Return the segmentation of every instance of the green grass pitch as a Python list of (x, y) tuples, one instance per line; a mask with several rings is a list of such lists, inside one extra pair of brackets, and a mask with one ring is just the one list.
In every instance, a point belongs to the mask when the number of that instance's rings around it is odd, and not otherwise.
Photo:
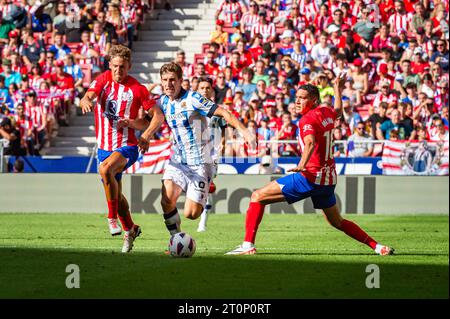
[[(449, 252), (449, 216), (373, 216), (346, 215), (349, 219), (355, 221), (378, 241), (396, 247), (396, 256), (375, 256), (370, 249), (329, 226), (321, 215), (265, 215), (257, 239), (258, 256), (223, 256), (225, 252), (240, 243), (243, 237), (245, 215), (210, 215), (207, 233), (196, 233), (197, 221), (183, 219), (182, 228), (196, 239), (197, 249), (195, 256), (189, 259), (177, 259), (163, 254), (169, 238), (160, 215), (134, 215), (135, 222), (141, 225), (143, 233), (137, 240), (133, 252), (126, 255), (120, 253), (122, 242), (121, 237), (111, 237), (108, 233), (105, 216), (98, 214), (0, 214), (0, 298), (448, 298)], [(68, 275), (65, 271), (68, 264), (77, 264), (80, 269), (80, 289), (69, 289), (64, 285)], [(380, 271), (380, 288), (367, 289), (366, 284), (366, 266), (376, 264)]]

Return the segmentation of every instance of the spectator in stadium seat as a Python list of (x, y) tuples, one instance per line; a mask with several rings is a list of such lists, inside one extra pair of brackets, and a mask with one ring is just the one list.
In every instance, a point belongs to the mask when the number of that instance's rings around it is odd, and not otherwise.
[(261, 103), (263, 103), (267, 100), (273, 100), (276, 98), (272, 95), (267, 93), (266, 90), (267, 89), (266, 82), (263, 80), (261, 79), (256, 82), (256, 86), (257, 90), (255, 91), (254, 95), (256, 95), (258, 99)]
[[(102, 28), (105, 32), (105, 34), (108, 38), (108, 43), (113, 44), (117, 44), (117, 41), (118, 37), (114, 25), (107, 21), (105, 12), (99, 12), (97, 15), (97, 21), (101, 24)], [(101, 34), (102, 33), (97, 33), (95, 30), (95, 21), (94, 23), (94, 32), (97, 36)], [(109, 48), (106, 48), (104, 53), (109, 52)]]
[(267, 87), (270, 83), (270, 77), (265, 72), (266, 66), (264, 62), (265, 61), (260, 60), (256, 62), (255, 67), (255, 73), (253, 78), (252, 83), (256, 84), (261, 80), (265, 82), (265, 83)]
[(8, 142), (7, 146), (3, 149), (4, 155), (21, 156), (26, 156), (26, 150), (22, 147), (21, 142), (21, 138), (20, 131), (13, 126), (10, 118), (5, 117), (0, 120), (0, 137)]
[(117, 34), (117, 40), (118, 44), (123, 44), (127, 43), (128, 39), (128, 31), (126, 23), (125, 23), (120, 11), (120, 6), (119, 2), (115, 2), (113, 1), (108, 4), (108, 8), (106, 18), (106, 20), (114, 26), (116, 34)]
[(390, 35), (390, 28), (389, 24), (385, 23), (383, 23), (380, 28), (378, 34), (374, 36), (374, 38), (372, 42), (372, 48), (374, 52), (379, 52), (384, 48), (392, 47), (391, 40), (392, 39)]
[(9, 32), (9, 42), (3, 46), (2, 52), (0, 57), (6, 58), (12, 54), (17, 53), (18, 55), (19, 49), (19, 31), (16, 29)]
[(4, 19), (3, 17), (3, 13), (4, 12), (0, 11), (0, 44), (3, 43), (5, 44), (9, 42), (8, 38), (9, 36), (9, 32), (15, 29), (15, 26), (13, 22), (9, 20)]
[(196, 64), (195, 69), (195, 74), (194, 72), (195, 77), (199, 78), (204, 77), (208, 77), (208, 76), (205, 70), (205, 64), (201, 62), (200, 62)]
[(354, 111), (354, 107), (351, 103), (349, 99), (345, 97), (342, 98), (343, 115), (345, 122), (349, 125), (350, 131), (353, 131), (357, 124), (362, 121), (361, 117), (358, 113)]
[(416, 107), (419, 103), (417, 88), (416, 84), (412, 82), (411, 82), (407, 84), (405, 89), (400, 85), (398, 85), (401, 94), (400, 95), (401, 101), (405, 103), (410, 103), (414, 107)]
[(362, 101), (362, 97), (363, 97), (368, 93), (369, 89), (369, 84), (368, 73), (363, 70), (362, 67), (363, 63), (362, 59), (358, 58), (353, 61), (353, 64), (350, 72), (349, 75), (353, 80), (353, 87), (360, 96), (360, 100)]
[(23, 43), (19, 50), (20, 54), (23, 58), (25, 64), (30, 68), (33, 63), (42, 62), (45, 60), (45, 48), (44, 43), (40, 40), (34, 40), (33, 33), (31, 29), (24, 29), (22, 32), (23, 39)]
[(5, 79), (5, 87), (9, 87), (10, 83), (20, 84), (21, 80), (22, 82), (20, 73), (12, 71), (11, 68), (11, 61), (8, 59), (3, 59), (2, 64), (3, 71), (0, 75), (4, 77)]
[(67, 7), (65, 2), (63, 1), (59, 1), (57, 5), (57, 14), (53, 19), (53, 28), (56, 29), (61, 23), (65, 23), (67, 15)]
[(391, 136), (391, 132), (395, 130), (398, 139), (403, 140), (408, 139), (411, 133), (412, 132), (407, 132), (405, 127), (401, 121), (399, 111), (394, 109), (391, 113), (391, 118), (383, 123), (377, 130), (377, 139), (382, 140), (390, 140)]
[(241, 28), (241, 32), (245, 35), (248, 40), (250, 39), (250, 35), (253, 25), (257, 23), (258, 21), (259, 4), (255, 1), (250, 1), (249, 6), (248, 5), (249, 10), (244, 13), (243, 13), (242, 17), (240, 21)]
[(388, 108), (388, 104), (385, 102), (381, 102), (377, 110), (377, 112), (369, 111), (372, 113), (369, 117), (367, 121), (370, 122), (370, 134), (374, 140), (377, 138), (377, 129), (379, 129), (382, 124), (389, 119), (386, 115), (386, 113)]
[(243, 99), (248, 103), (249, 102), (251, 97), (256, 90), (257, 89), (255, 84), (253, 83), (252, 82), (254, 73), (252, 69), (250, 68), (244, 68), (242, 72), (242, 84), (239, 84), (238, 88), (240, 86), (244, 93)]
[(83, 73), (80, 66), (79, 65), (75, 63), (75, 59), (73, 55), (69, 54), (65, 56), (64, 61), (64, 72), (70, 75), (71, 75), (74, 80), (74, 86), (76, 90), (80, 93), (84, 93), (83, 84)]
[(243, 34), (241, 33), (240, 24), (238, 21), (234, 21), (232, 24), (232, 29), (233, 27), (232, 33), (229, 34), (229, 37), (228, 46), (231, 50), (235, 49), (238, 42), (238, 41), (243, 39)]
[(421, 1), (419, 1), (414, 4), (414, 9), (415, 13), (412, 17), (411, 22), (411, 28), (412, 30), (417, 32), (418, 28), (423, 28), (426, 20), (426, 17), (425, 12), (426, 14), (425, 8)]
[(398, 34), (401, 29), (403, 29), (407, 31), (412, 31), (411, 28), (412, 13), (408, 13), (405, 9), (404, 2), (401, 0), (395, 0), (394, 3), (394, 7), (395, 13), (391, 14), (388, 21), (391, 28), (390, 30), (391, 34)]
[(23, 104), (18, 104), (16, 107), (16, 113), (14, 116), (16, 127), (20, 132), (21, 138), (21, 143), (23, 147), (27, 150), (27, 154), (31, 155), (35, 155), (35, 144), (33, 130), (33, 126), (30, 117), (25, 114), (25, 109)]
[(43, 33), (43, 35), (52, 32), (52, 20), (50, 16), (48, 14), (44, 13), (45, 5), (41, 5), (41, 6), (37, 8), (37, 9), (31, 17), (31, 23), (32, 31), (34, 32)]
[[(220, 46), (218, 43), (212, 42), (209, 45), (208, 51), (210, 51), (214, 52), (214, 60), (221, 68), (225, 68), (227, 64), (227, 59), (225, 55), (220, 53), (221, 44)], [(207, 62), (207, 58), (205, 55), (203, 63), (205, 63)]]
[(86, 20), (86, 17), (82, 15), (81, 17), (77, 16), (75, 12), (70, 9), (67, 13), (66, 19), (64, 23), (60, 23), (57, 28), (57, 32), (65, 35), (65, 42), (74, 43), (81, 42), (81, 35), (84, 30), (90, 30)]
[(66, 55), (71, 53), (71, 49), (65, 44), (63, 40), (64, 34), (62, 33), (56, 33), (54, 36), (54, 41), (53, 39), (54, 44), (47, 50), (54, 53), (56, 60), (63, 60)]
[(329, 8), (327, 4), (322, 4), (319, 9), (319, 13), (315, 15), (314, 21), (313, 23), (316, 28), (316, 33), (321, 33), (326, 30), (330, 18), (329, 14), (330, 12)]
[(308, 67), (304, 67), (304, 69), (303, 67), (299, 73), (300, 76), (299, 83), (297, 84), (302, 85), (313, 82), (312, 81), (311, 76), (310, 78), (311, 71)]
[(322, 32), (319, 38), (319, 43), (313, 46), (313, 47), (311, 51), (311, 57), (314, 61), (314, 65), (318, 67), (322, 67), (327, 64), (330, 58), (330, 47), (328, 44), (328, 35), (326, 32)]
[(329, 85), (329, 81), (327, 76), (324, 72), (320, 72), (316, 78), (316, 86), (319, 88), (320, 98), (323, 103), (324, 96), (328, 94), (333, 95), (334, 95), (334, 91), (332, 87)]
[(249, 51), (252, 57), (253, 62), (259, 61), (258, 60), (264, 52), (263, 48), (262, 47), (262, 35), (258, 34), (256, 34), (250, 41), (249, 46), (250, 44)]
[(409, 103), (402, 103), (404, 102), (400, 103), (399, 102), (398, 109), (400, 115), (400, 119), (405, 127), (405, 131), (408, 132), (412, 132), (414, 128), (414, 122), (412, 118), (413, 116), (413, 106)]
[(232, 94), (231, 90), (226, 84), (225, 80), (225, 76), (223, 72), (219, 72), (221, 73), (218, 73), (216, 82), (214, 88), (215, 103), (218, 104), (223, 104), (224, 100), (228, 97), (231, 98)]
[(235, 93), (236, 88), (239, 82), (238, 83), (238, 79), (233, 76), (232, 68), (230, 66), (226, 66), (228, 67), (225, 67), (224, 72), (223, 72), (225, 76), (225, 82), (227, 85), (232, 91), (232, 95), (236, 94)]
[(217, 20), (216, 23), (216, 30), (211, 33), (210, 42), (214, 42), (225, 47), (227, 46), (228, 42), (229, 34), (223, 30), (224, 22), (225, 24), (224, 20)]
[(373, 149), (373, 145), (366, 142), (372, 141), (372, 137), (365, 132), (365, 123), (361, 121), (356, 126), (354, 132), (348, 139), (347, 148), (348, 156), (352, 158), (359, 157), (367, 157), (372, 155)]
[(175, 63), (176, 63), (182, 68), (183, 72), (183, 77), (184, 79), (188, 79), (192, 76), (194, 72), (194, 68), (192, 64), (188, 63), (186, 60), (185, 51), (181, 50), (179, 50), (176, 55)]
[(446, 128), (441, 118), (438, 118), (435, 122), (434, 124), (437, 130), (436, 130), (435, 134), (431, 135), (430, 138), (431, 141), (442, 142), (449, 141), (449, 132)]
[(270, 43), (275, 42), (277, 37), (275, 24), (267, 20), (267, 12), (265, 11), (260, 11), (258, 14), (259, 18), (258, 23), (253, 25), (251, 32), (251, 37), (253, 37), (257, 34), (261, 34), (262, 38), (263, 38), (263, 42), (268, 43)]
[(416, 87), (420, 86), (420, 76), (417, 74), (413, 74), (411, 68), (411, 61), (409, 60), (403, 60), (401, 63), (402, 72), (401, 74), (401, 78), (399, 79), (402, 79), (401, 83), (398, 81), (395, 82), (399, 83), (404, 89), (409, 83), (413, 83), (417, 86)]
[(45, 79), (49, 79), (56, 71), (55, 60), (55, 54), (52, 52), (48, 51), (46, 54), (45, 61), (42, 61), (44, 62), (40, 64), (42, 69), (43, 78)]
[(337, 140), (338, 141), (343, 141), (344, 139), (343, 135), (342, 134), (342, 130), (340, 129), (335, 129), (333, 132), (333, 139), (335, 142), (334, 142), (332, 147), (333, 153), (333, 157), (346, 157), (345, 146), (343, 143), (336, 143)]
[(214, 60), (214, 52), (212, 51), (208, 51), (207, 54), (207, 59), (205, 65), (205, 73), (214, 80), (215, 80), (217, 76), (220, 71), (220, 67)]
[(369, 16), (371, 11), (369, 7), (363, 6), (361, 12), (361, 16), (357, 23), (353, 27), (353, 29), (357, 34), (360, 38), (360, 44), (366, 47), (371, 48), (377, 26), (369, 20)]
[(430, 61), (435, 65), (437, 64), (444, 70), (448, 72), (449, 70), (449, 51), (447, 47), (447, 41), (443, 39), (439, 39), (436, 43), (436, 50), (431, 57)]

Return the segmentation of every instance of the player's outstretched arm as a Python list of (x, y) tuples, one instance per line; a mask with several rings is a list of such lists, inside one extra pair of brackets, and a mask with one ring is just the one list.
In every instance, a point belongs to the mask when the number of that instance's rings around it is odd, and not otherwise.
[(226, 110), (220, 107), (219, 107), (215, 110), (214, 115), (217, 116), (222, 117), (229, 125), (235, 128), (242, 134), (244, 138), (251, 147), (252, 149), (256, 148), (256, 136), (250, 133), (250, 131), (232, 114)]
[(316, 143), (315, 138), (313, 134), (308, 134), (310, 135), (305, 136), (303, 140), (304, 140), (304, 146), (300, 162), (297, 167), (288, 170), (288, 172), (299, 172), (304, 171), (306, 170), (306, 166), (310, 159), (314, 149)]
[(149, 114), (151, 117), (150, 125), (149, 125), (141, 136), (138, 144), (141, 151), (142, 152), (146, 152), (148, 149), (150, 140), (153, 136), (158, 130), (161, 126), (165, 119), (164, 115), (162, 111), (159, 107), (154, 107), (149, 110)]
[(96, 93), (93, 91), (88, 91), (81, 100), (80, 102), (80, 106), (82, 110), (83, 115), (84, 114), (93, 110), (94, 106), (93, 100), (94, 101), (96, 97)]
[(334, 103), (334, 107), (337, 114), (337, 118), (341, 117), (342, 115), (342, 92), (344, 88), (345, 80), (346, 82), (347, 77), (345, 72), (341, 72), (334, 80), (333, 85), (335, 102)]

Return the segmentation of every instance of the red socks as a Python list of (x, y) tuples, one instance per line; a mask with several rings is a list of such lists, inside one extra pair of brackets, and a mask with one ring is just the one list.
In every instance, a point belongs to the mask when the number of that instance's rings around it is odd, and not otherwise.
[(134, 225), (134, 223), (131, 217), (131, 215), (129, 211), (127, 211), (126, 216), (123, 216), (119, 215), (119, 219), (121, 223), (124, 230), (125, 231), (129, 231)]
[(108, 205), (108, 218), (112, 218), (117, 219), (118, 213), (118, 207), (119, 201), (117, 200), (109, 200), (107, 201)]
[(341, 223), (341, 227), (340, 230), (341, 230), (351, 237), (358, 241), (367, 245), (373, 249), (375, 249), (377, 242), (369, 236), (366, 232), (362, 230), (359, 226), (352, 222), (344, 219)]
[(245, 237), (244, 241), (254, 243), (258, 227), (262, 219), (264, 212), (265, 205), (262, 204), (258, 202), (250, 202), (246, 217), (246, 230)]

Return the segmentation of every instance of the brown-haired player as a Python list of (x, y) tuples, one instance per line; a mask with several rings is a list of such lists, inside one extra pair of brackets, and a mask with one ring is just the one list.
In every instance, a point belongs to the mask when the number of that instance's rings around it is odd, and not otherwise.
[[(212, 156), (212, 143), (210, 143), (211, 134), (207, 119), (216, 116), (223, 118), (228, 124), (236, 128), (253, 147), (255, 143), (255, 138), (236, 117), (199, 93), (192, 91), (185, 91), (181, 86), (183, 80), (181, 67), (175, 63), (169, 63), (162, 66), (160, 70), (161, 81), (164, 94), (160, 98), (158, 103), (172, 132), (174, 152), (169, 162), (165, 167), (163, 178), (161, 206), (163, 210), (165, 223), (167, 228), (171, 235), (181, 232), (180, 226), (181, 222), (176, 205), (181, 192), (186, 192), (186, 200), (184, 208), (184, 217), (191, 219), (197, 219), (201, 214), (205, 206), (208, 197), (209, 187), (214, 171), (214, 160)], [(141, 129), (145, 126), (145, 119), (136, 121), (128, 121), (128, 125)]]
[[(155, 101), (151, 99), (148, 90), (134, 78), (128, 75), (131, 65), (131, 50), (123, 45), (114, 45), (109, 52), (109, 70), (99, 75), (92, 83), (80, 103), (83, 114), (93, 110), (95, 114), (95, 128), (98, 147), (98, 154), (99, 172), (101, 176), (108, 205), (108, 224), (111, 235), (121, 235), (121, 229), (117, 221), (118, 216), (125, 232), (122, 253), (131, 251), (135, 239), (141, 232), (141, 228), (133, 223), (126, 198), (122, 193), (122, 186), (121, 182), (122, 172), (132, 165), (138, 159), (139, 147), (143, 152), (148, 149), (150, 139), (164, 121), (164, 117), (159, 107), (154, 107)], [(142, 106), (152, 117), (149, 128), (137, 139), (133, 128), (120, 126), (119, 120), (136, 119)]]

